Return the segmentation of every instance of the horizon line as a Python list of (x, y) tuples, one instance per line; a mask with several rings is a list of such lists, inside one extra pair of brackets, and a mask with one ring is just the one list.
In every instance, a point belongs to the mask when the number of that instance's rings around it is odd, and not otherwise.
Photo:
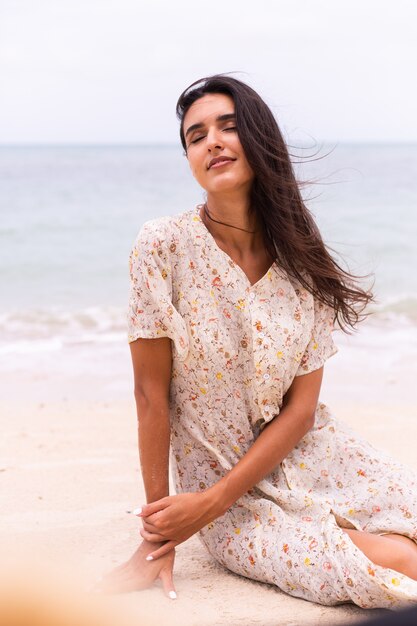
[[(156, 147), (177, 148), (182, 151), (183, 149), (181, 144), (176, 142), (121, 142), (117, 141), (105, 142), (76, 142), (61, 141), (57, 142), (0, 142), (0, 149), (5, 148), (80, 148), (125, 148)], [(300, 143), (296, 146), (286, 141), (287, 147), (313, 148), (319, 145), (378, 145), (382, 146), (393, 145), (405, 145), (410, 146), (417, 145), (417, 140), (377, 140), (373, 139), (363, 140), (343, 140), (321, 139), (312, 144)]]

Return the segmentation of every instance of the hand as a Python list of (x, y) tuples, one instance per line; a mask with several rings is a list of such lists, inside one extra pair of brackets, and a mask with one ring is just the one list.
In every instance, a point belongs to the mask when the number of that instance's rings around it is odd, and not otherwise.
[(167, 554), (178, 545), (186, 540), (222, 513), (212, 493), (208, 490), (203, 492), (193, 493), (187, 493), (165, 497), (148, 505), (144, 505), (137, 515), (142, 518), (143, 528), (140, 533), (145, 540), (154, 544), (165, 542), (161, 547), (155, 546), (157, 549), (149, 554), (153, 559), (157, 559)]
[(130, 559), (104, 576), (101, 582), (96, 586), (94, 590), (106, 593), (121, 593), (146, 589), (152, 586), (157, 579), (161, 580), (165, 594), (172, 599), (176, 598), (175, 588), (173, 582), (173, 570), (175, 555), (175, 550), (172, 549), (161, 558), (155, 561), (145, 559), (155, 548), (155, 543), (150, 543), (144, 540)]

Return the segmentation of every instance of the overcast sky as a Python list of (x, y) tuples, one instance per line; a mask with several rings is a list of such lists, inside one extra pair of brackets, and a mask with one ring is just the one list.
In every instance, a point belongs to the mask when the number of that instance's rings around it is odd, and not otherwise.
[(178, 124), (175, 117), (175, 105), (179, 94), (191, 81), (212, 73), (236, 71), (235, 75), (257, 89), (273, 110), (286, 137), (297, 141), (417, 141), (416, 33), (417, 7), (415, 0), (230, 0), (215, 2), (188, 0), (0, 0), (0, 143), (140, 143), (144, 142), (173, 143), (178, 142)]

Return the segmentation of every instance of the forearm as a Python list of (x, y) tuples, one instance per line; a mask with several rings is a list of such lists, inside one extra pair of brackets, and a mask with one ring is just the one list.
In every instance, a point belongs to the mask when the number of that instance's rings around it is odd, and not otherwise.
[(138, 437), (140, 462), (147, 503), (153, 502), (169, 495), (169, 465), (170, 431), (169, 404), (165, 401), (151, 401), (142, 396), (136, 398), (138, 421)]
[(269, 424), (265, 428), (254, 443), (236, 465), (219, 481), (209, 490), (210, 496), (217, 504), (217, 511), (219, 515), (223, 514), (227, 509), (243, 495), (272, 471), (294, 448), (302, 438), (314, 424), (314, 416), (307, 413), (302, 414), (289, 405), (283, 408), (280, 414)]
[[(149, 505), (143, 509), (144, 527), (141, 531), (141, 536), (152, 542), (166, 541), (167, 543), (156, 549), (152, 556), (158, 558), (193, 535), (215, 519), (223, 515), (232, 504), (266, 476), (286, 457), (313, 425), (313, 414), (295, 407), (284, 407), (281, 412), (264, 430), (242, 458), (227, 474), (214, 485), (206, 490), (181, 494), (167, 498)], [(153, 517), (153, 513), (158, 513), (158, 520)]]

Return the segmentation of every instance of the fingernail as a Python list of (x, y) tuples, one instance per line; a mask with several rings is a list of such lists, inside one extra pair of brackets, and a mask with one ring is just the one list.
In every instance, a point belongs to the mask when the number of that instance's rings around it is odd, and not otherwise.
[(171, 599), (176, 599), (177, 597), (177, 595), (175, 591), (170, 591), (169, 594), (168, 594)]
[(133, 515), (140, 515), (142, 512), (142, 508), (140, 507), (138, 508), (137, 508), (132, 511)]
[(151, 555), (147, 556), (146, 559), (147, 561), (151, 561), (153, 560), (153, 556)]

